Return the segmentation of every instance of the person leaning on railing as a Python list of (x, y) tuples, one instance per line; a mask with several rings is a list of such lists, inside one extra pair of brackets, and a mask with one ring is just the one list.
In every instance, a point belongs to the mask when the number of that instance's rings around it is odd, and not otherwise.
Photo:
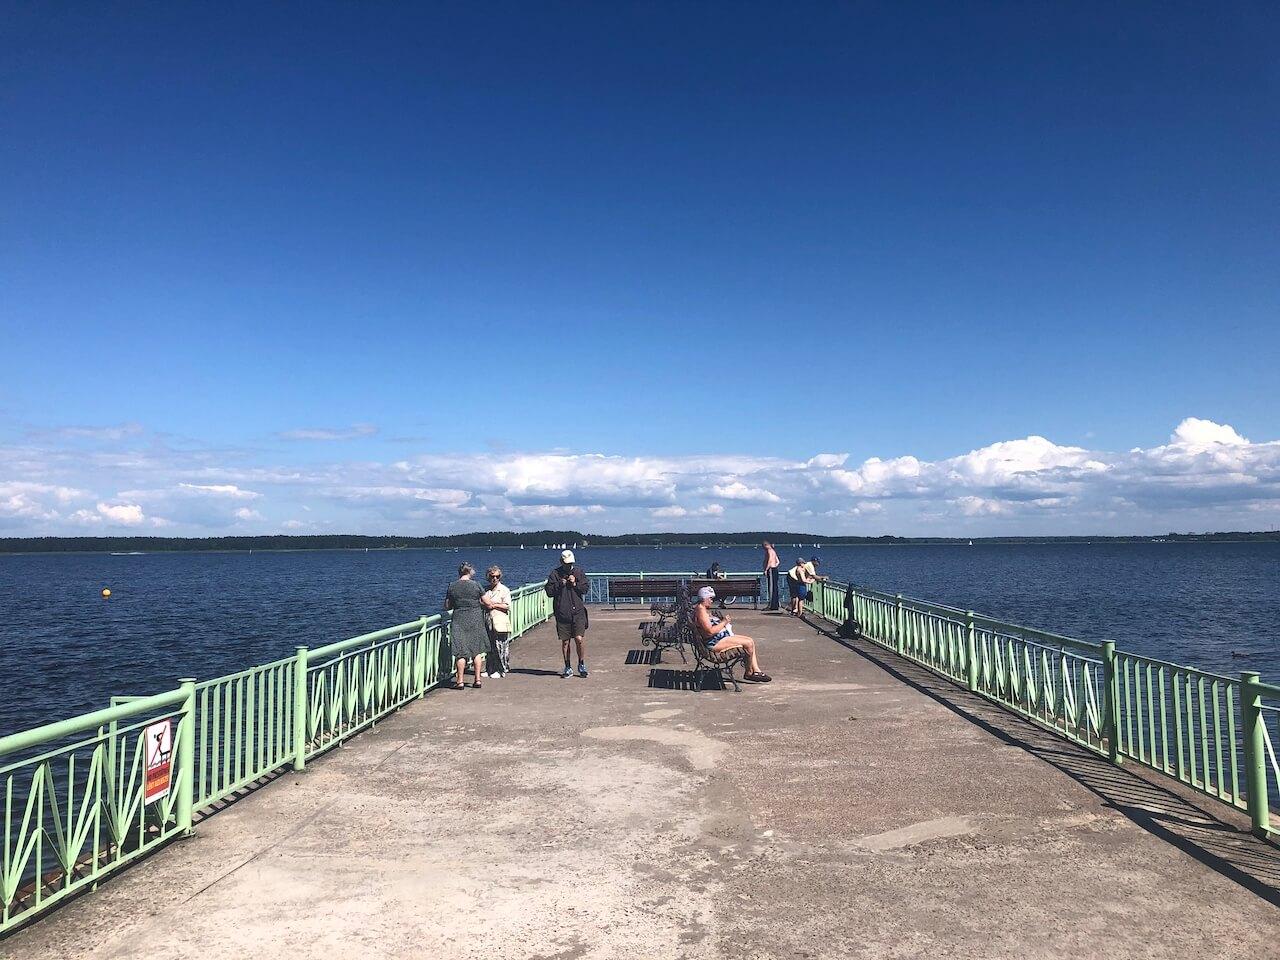
[(745, 650), (748, 661), (748, 669), (743, 679), (754, 682), (770, 682), (772, 678), (761, 671), (757, 655), (756, 640), (747, 636), (735, 635), (728, 614), (718, 615), (711, 613), (711, 606), (716, 594), (712, 587), (703, 587), (698, 592), (698, 600), (694, 610), (694, 629), (699, 631), (709, 651), (717, 653), (738, 648)]
[(453, 611), (450, 627), (450, 642), (452, 655), (455, 661), (455, 681), (451, 688), (460, 690), (465, 688), (464, 680), (468, 661), (474, 661), (474, 689), (480, 689), (489, 639), (481, 603), (485, 589), (473, 580), (474, 566), (465, 562), (459, 566), (459, 579), (449, 586), (443, 607), (448, 611)]
[(790, 614), (794, 616), (803, 616), (804, 610), (804, 603), (809, 597), (809, 586), (816, 578), (807, 562), (802, 558), (798, 558), (795, 565), (787, 571), (788, 584), (791, 600)]

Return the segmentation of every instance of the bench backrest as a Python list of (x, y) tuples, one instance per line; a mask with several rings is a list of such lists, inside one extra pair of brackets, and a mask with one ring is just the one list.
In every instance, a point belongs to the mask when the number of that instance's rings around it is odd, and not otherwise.
[(689, 580), (689, 592), (695, 596), (698, 589), (705, 586), (710, 586), (716, 593), (716, 597), (760, 597), (760, 582), (757, 578), (720, 580), (700, 578)]
[(622, 598), (669, 597), (676, 596), (680, 585), (680, 581), (673, 579), (614, 579), (609, 582), (609, 592), (611, 597)]

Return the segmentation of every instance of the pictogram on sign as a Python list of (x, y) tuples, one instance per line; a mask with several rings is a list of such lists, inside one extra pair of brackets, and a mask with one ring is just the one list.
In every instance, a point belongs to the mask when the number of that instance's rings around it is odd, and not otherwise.
[(144, 797), (144, 804), (149, 804), (167, 795), (170, 789), (172, 748), (171, 722), (167, 719), (148, 725), (143, 731), (146, 766)]

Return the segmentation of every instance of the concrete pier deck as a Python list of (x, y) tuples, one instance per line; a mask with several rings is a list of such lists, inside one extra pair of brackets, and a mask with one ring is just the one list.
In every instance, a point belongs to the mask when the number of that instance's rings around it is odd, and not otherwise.
[(327, 958), (811, 958), (1274, 957), (1280, 949), (1280, 851), (1249, 836), (1230, 810), (1098, 759), (866, 643), (842, 644), (814, 624), (747, 610), (735, 616), (739, 632), (757, 636), (774, 683), (733, 690), (690, 690), (677, 654), (656, 668), (639, 649), (636, 613), (593, 610), (589, 679), (558, 679), (555, 632), (543, 625), (516, 643), (516, 674), (473, 692), (435, 691), (296, 774), (289, 772), (199, 822), (197, 835), (168, 848), (0, 944), (0, 955), (19, 960), (62, 958)]

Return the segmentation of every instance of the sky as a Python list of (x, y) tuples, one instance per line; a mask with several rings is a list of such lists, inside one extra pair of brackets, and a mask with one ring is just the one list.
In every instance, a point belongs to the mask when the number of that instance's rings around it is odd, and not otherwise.
[(0, 536), (329, 532), (413, 534), (555, 527), (597, 532), (768, 529), (858, 535), (1120, 534), (1280, 528), (1280, 10), (1273, 4), (709, 4), (4, 4), (0, 9)]

